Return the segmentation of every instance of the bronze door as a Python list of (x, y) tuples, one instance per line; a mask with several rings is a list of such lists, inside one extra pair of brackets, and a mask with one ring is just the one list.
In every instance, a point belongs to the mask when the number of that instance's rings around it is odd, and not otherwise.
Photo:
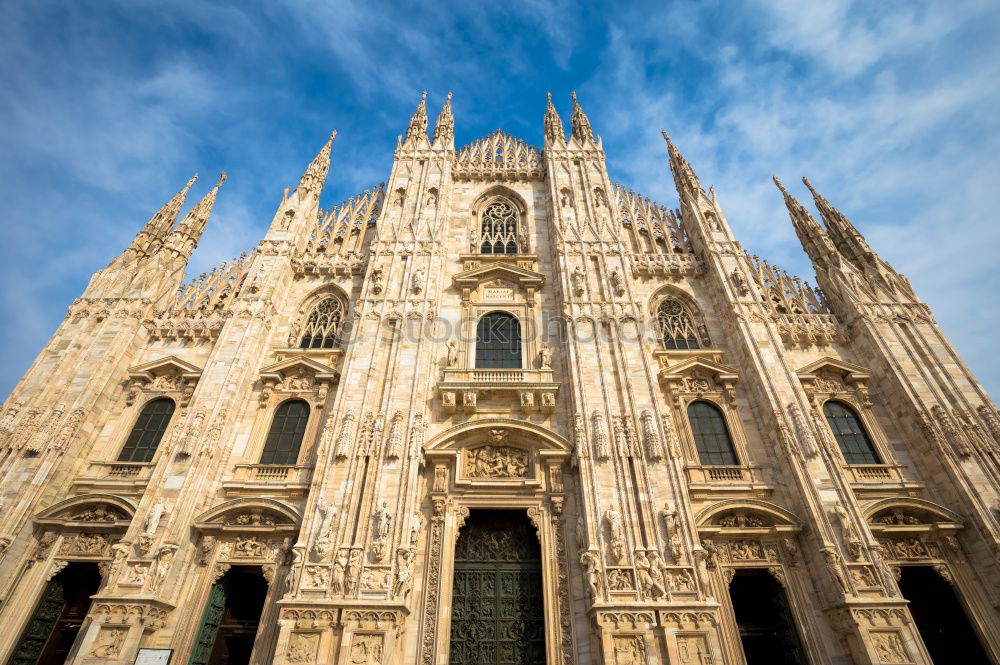
[(545, 634), (540, 549), (534, 530), (525, 514), (512, 511), (481, 510), (472, 512), (456, 543), (456, 551), (451, 624), (450, 665), (545, 665)]

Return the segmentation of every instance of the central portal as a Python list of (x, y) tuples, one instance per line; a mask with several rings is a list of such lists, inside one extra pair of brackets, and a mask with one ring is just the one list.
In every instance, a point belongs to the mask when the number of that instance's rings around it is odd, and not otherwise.
[(450, 665), (545, 665), (545, 632), (540, 547), (534, 528), (523, 511), (472, 510), (456, 541), (449, 659)]

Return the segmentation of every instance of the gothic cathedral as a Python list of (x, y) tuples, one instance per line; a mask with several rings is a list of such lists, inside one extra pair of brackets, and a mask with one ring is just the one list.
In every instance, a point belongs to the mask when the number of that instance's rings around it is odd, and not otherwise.
[(1000, 421), (997, 410), (910, 285), (808, 181), (819, 220), (775, 179), (799, 239), (816, 269), (817, 289), (742, 248), (717, 201), (666, 134), (666, 149), (680, 207), (674, 211), (608, 179), (602, 143), (574, 95), (569, 138), (550, 97), (545, 114), (543, 150), (499, 130), (456, 151), (450, 94), (429, 136), (425, 94), (398, 143), (388, 180), (328, 210), (319, 207), (334, 135), (283, 197), (265, 236), (253, 250), (189, 282), (184, 268), (204, 229), (226, 174), (182, 216), (191, 181), (150, 219), (127, 249), (96, 274), (5, 404), (0, 419), (0, 662), (10, 665), (345, 665), (931, 665), (1000, 663)]

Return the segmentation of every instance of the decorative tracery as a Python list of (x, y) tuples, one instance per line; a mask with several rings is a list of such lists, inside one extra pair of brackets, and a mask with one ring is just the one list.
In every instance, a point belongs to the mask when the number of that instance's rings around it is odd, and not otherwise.
[(518, 216), (517, 209), (511, 202), (504, 199), (497, 199), (489, 204), (483, 212), (481, 217), (480, 236), (480, 251), (484, 254), (518, 254)]
[(664, 348), (670, 350), (700, 349), (702, 345), (691, 314), (681, 302), (673, 298), (667, 298), (661, 302), (657, 309), (657, 323)]
[(320, 301), (310, 314), (305, 324), (300, 343), (300, 348), (309, 349), (327, 349), (336, 347), (338, 343), (338, 334), (344, 311), (343, 302), (333, 295)]

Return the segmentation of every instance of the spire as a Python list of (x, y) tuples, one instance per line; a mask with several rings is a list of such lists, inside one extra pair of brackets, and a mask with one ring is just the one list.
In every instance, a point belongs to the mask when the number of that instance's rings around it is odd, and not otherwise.
[(803, 177), (803, 182), (812, 194), (815, 203), (829, 234), (840, 251), (859, 262), (863, 262), (874, 254), (862, 235), (846, 217), (813, 188), (807, 178)]
[(571, 92), (571, 96), (573, 101), (573, 110), (571, 119), (572, 131), (572, 135), (580, 142), (587, 140), (593, 141), (594, 137), (589, 120), (578, 102), (576, 92)]
[(135, 256), (147, 252), (153, 239), (160, 239), (161, 241), (175, 223), (191, 186), (198, 178), (197, 173), (189, 179), (184, 187), (179, 191), (163, 206), (156, 212), (138, 233), (126, 253), (131, 255), (129, 260)]
[(699, 192), (704, 193), (697, 176), (688, 162), (673, 143), (665, 130), (662, 134), (667, 144), (669, 157), (669, 163), (675, 182), (675, 186), (682, 200), (685, 192), (693, 194)]
[(454, 120), (451, 103), (452, 93), (448, 92), (442, 109), (437, 118), (434, 133), (434, 143), (441, 142), (450, 146), (454, 145)]
[(409, 123), (404, 142), (408, 144), (411, 140), (415, 140), (419, 136), (427, 139), (427, 131), (428, 121), (426, 109), (426, 101), (427, 93), (425, 90), (422, 94), (421, 100)]
[(773, 176), (773, 181), (782, 194), (796, 233), (804, 249), (814, 263), (825, 261), (829, 258), (838, 255), (829, 237), (818, 222), (784, 187), (777, 176)]
[(552, 101), (552, 96), (550, 92), (547, 92), (547, 101), (546, 112), (544, 118), (544, 136), (546, 142), (560, 142), (565, 143), (565, 133), (561, 119)]
[(296, 191), (302, 194), (312, 191), (317, 191), (321, 190), (325, 182), (330, 166), (330, 158), (332, 143), (337, 135), (337, 131), (333, 129), (327, 141), (320, 151), (307, 168), (302, 177)]
[(183, 219), (170, 233), (165, 244), (166, 248), (188, 258), (196, 246), (206, 226), (215, 202), (218, 191), (227, 178), (227, 174), (223, 170), (220, 174), (218, 182), (214, 186), (187, 214)]

